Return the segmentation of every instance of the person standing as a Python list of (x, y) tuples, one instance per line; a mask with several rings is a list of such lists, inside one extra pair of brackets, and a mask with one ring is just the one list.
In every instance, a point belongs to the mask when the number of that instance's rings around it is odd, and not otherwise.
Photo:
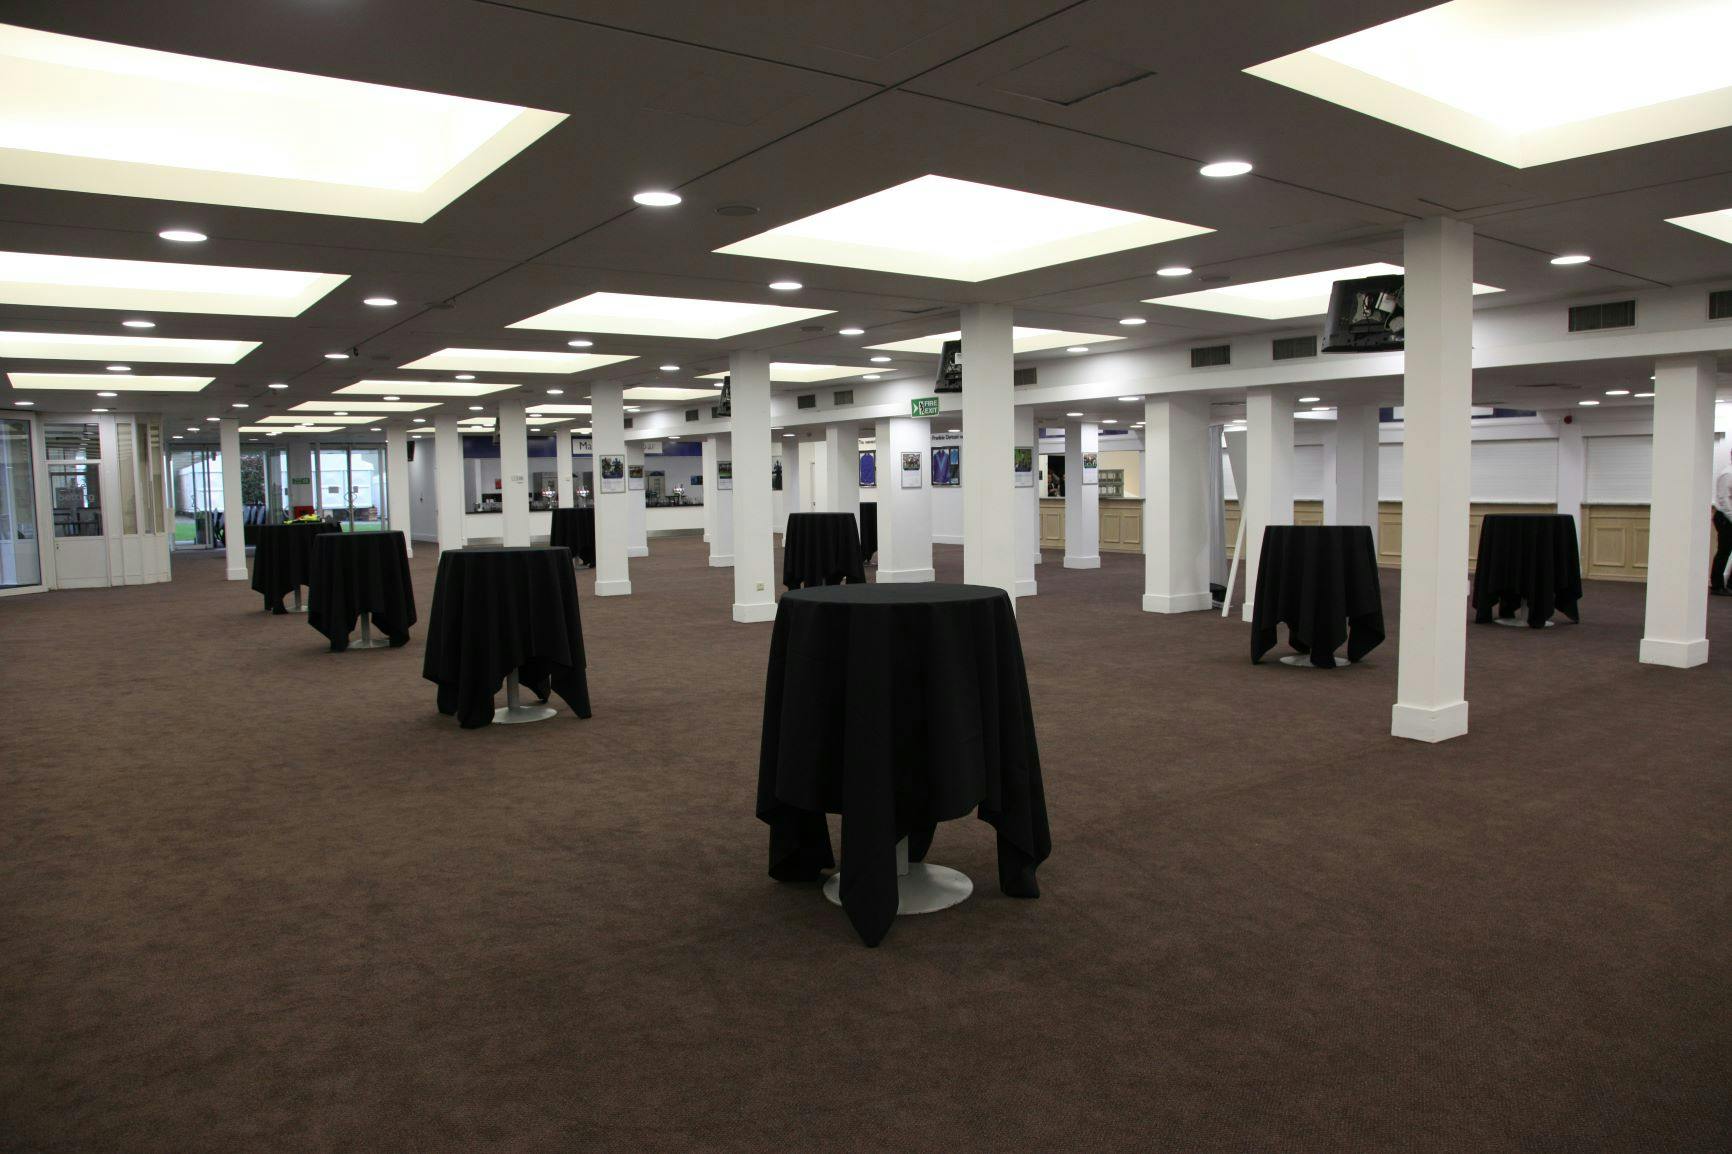
[(1732, 591), (1727, 588), (1726, 577), (1728, 563), (1732, 561), (1732, 469), (1720, 473), (1715, 483), (1712, 517), (1717, 536), (1717, 547), (1713, 560), (1710, 575), (1710, 594), (1723, 596), (1732, 595)]

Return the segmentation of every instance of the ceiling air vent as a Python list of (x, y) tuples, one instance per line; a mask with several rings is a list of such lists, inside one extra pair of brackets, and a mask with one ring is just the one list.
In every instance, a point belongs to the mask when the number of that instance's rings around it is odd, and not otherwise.
[(1635, 302), (1630, 300), (1590, 305), (1577, 306), (1569, 308), (1568, 332), (1583, 332), (1635, 326)]
[(1709, 298), (1708, 319), (1725, 319), (1732, 318), (1732, 289), (1710, 293)]
[(1030, 366), (1025, 368), (1015, 369), (1013, 373), (1013, 386), (1034, 385), (1037, 381), (1037, 367)]
[(629, 417), (624, 418), (624, 427), (628, 429), (633, 428), (633, 418), (628, 416)]
[(1317, 338), (1314, 334), (1305, 336), (1274, 339), (1272, 343), (1272, 355), (1274, 360), (1278, 361), (1313, 357), (1317, 356)]
[(1223, 366), (1231, 363), (1231, 346), (1227, 344), (1194, 348), (1190, 350), (1190, 362), (1192, 368)]
[(687, 422), (694, 422), (700, 420), (700, 409), (689, 409), (684, 411), (684, 417)]
[(817, 404), (816, 394), (805, 394), (797, 397), (797, 408), (802, 410), (815, 408)]
[(832, 402), (834, 406), (847, 406), (852, 405), (854, 400), (853, 392), (850, 388), (849, 390), (835, 390), (832, 394)]

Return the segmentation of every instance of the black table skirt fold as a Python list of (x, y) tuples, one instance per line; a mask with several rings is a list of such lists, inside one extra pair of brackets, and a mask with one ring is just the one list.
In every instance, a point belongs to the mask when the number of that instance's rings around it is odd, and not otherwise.
[(1368, 526), (1312, 526), (1270, 525), (1264, 531), (1253, 608), (1251, 659), (1258, 663), (1277, 642), (1277, 626), (1286, 624), (1291, 647), (1300, 654), (1310, 654), (1313, 664), (1326, 667), (1334, 665), (1333, 653), (1346, 641), (1348, 661), (1360, 661), (1386, 638), (1374, 542)]
[(410, 628), (417, 620), (406, 540), (401, 531), (326, 534), (314, 538), (308, 608), (308, 623), (328, 639), (332, 652), (343, 652), (363, 612), (395, 648), (407, 644)]
[(1478, 623), (1490, 623), (1494, 617), (1511, 618), (1524, 603), (1528, 608), (1528, 625), (1541, 629), (1554, 613), (1560, 611), (1579, 624), (1579, 604), (1583, 591), (1575, 519), (1567, 514), (1486, 514), (1482, 522), (1475, 566), (1472, 601)]
[(877, 945), (897, 912), (895, 842), (910, 835), (912, 860), (922, 859), (936, 823), (974, 812), (997, 829), (1000, 888), (1012, 896), (1037, 897), (1036, 868), (1050, 854), (1051, 845), (1033, 716), (1014, 613), (1004, 591), (978, 585), (837, 585), (791, 592), (781, 598), (768, 665), (756, 815), (770, 826), (770, 876), (783, 881), (812, 880), (835, 863), (824, 813), (843, 814), (841, 900), (865, 944)]
[(262, 595), (265, 606), (275, 614), (286, 613), (282, 599), (299, 587), (311, 585), (313, 540), (320, 535), (339, 533), (340, 529), (330, 522), (314, 522), (256, 526), (251, 587)]
[(596, 558), (595, 512), (593, 508), (559, 508), (552, 511), (549, 542), (550, 546), (563, 546), (569, 549), (574, 557), (587, 566), (594, 566)]
[(877, 506), (875, 502), (862, 501), (859, 507), (859, 530), (863, 563), (870, 563), (878, 548)]
[(859, 532), (855, 517), (848, 513), (794, 513), (788, 515), (783, 544), (783, 584), (790, 589), (840, 583), (844, 580), (858, 584), (866, 581)]
[(464, 728), (477, 728), (492, 723), (495, 696), (509, 673), (516, 669), (521, 684), (543, 701), (556, 691), (578, 717), (590, 717), (582, 631), (570, 552), (564, 547), (450, 549), (441, 555), (427, 633), (422, 677), (438, 685), (437, 702), (440, 713), (455, 714)]

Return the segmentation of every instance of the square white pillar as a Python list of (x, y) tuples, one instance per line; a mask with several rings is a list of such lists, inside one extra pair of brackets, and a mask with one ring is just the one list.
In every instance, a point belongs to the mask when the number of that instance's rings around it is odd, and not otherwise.
[[(644, 475), (645, 451), (641, 442), (631, 441), (626, 444), (627, 484), (628, 541), (627, 554), (631, 557), (648, 556), (647, 536), (646, 493), (647, 479)], [(639, 473), (638, 488), (632, 488), (630, 477), (634, 465)]]
[(1175, 613), (1210, 609), (1213, 603), (1209, 588), (1210, 566), (1208, 519), (1209, 403), (1206, 397), (1189, 394), (1167, 394), (1145, 398), (1143, 513), (1145, 572), (1144, 612)]
[(506, 397), (499, 401), (496, 427), (499, 441), (501, 476), (501, 516), (502, 544), (507, 547), (520, 547), (529, 545), (529, 507), (527, 430), (524, 401), (518, 397)]
[(412, 519), (413, 497), (410, 487), (409, 474), (407, 429), (400, 426), (387, 425), (385, 430), (386, 444), (388, 522), (390, 529), (403, 532), (407, 555), (413, 557)]
[(595, 595), (600, 596), (622, 596), (631, 594), (628, 548), (629, 523), (626, 484), (624, 477), (617, 482), (619, 491), (609, 491), (612, 485), (603, 475), (604, 457), (618, 457), (622, 463), (625, 456), (623, 386), (616, 382), (594, 382), (591, 393), (591, 419), (595, 485), (593, 505), (595, 509)]
[[(244, 536), (244, 504), (241, 475), (240, 419), (224, 417), (219, 421), (219, 442), (223, 488), (226, 576), (227, 580), (247, 580), (249, 576), (246, 563)], [(1702, 570), (1706, 571), (1708, 562), (1704, 559)]]
[(703, 498), (703, 541), (715, 547), (715, 525), (719, 498), (716, 483), (716, 453), (712, 438), (705, 438), (701, 443), (701, 463), (700, 474), (702, 478)]
[[(882, 418), (875, 429), (878, 448), (878, 526), (879, 542), (877, 581), (883, 583), (933, 582), (931, 490), (926, 483), (930, 448), (930, 427), (926, 420), (901, 417)], [(901, 454), (914, 453), (919, 464), (917, 487), (904, 488), (902, 482)]]
[(833, 425), (824, 427), (824, 466), (826, 473), (824, 487), (827, 503), (824, 511), (852, 514), (858, 520), (859, 492), (859, 455), (857, 426), (851, 424)]
[(1655, 362), (1649, 563), (1647, 576), (1645, 620), (1639, 655), (1641, 663), (1687, 668), (1705, 664), (1709, 651), (1706, 628), (1709, 571), (1711, 566), (1710, 517), (1714, 476), (1713, 458), (1715, 359), (1712, 355), (1666, 357)]
[(1371, 529), (1375, 548), (1379, 533), (1378, 505), (1380, 417), (1378, 405), (1369, 402), (1341, 403), (1332, 429), (1326, 431), (1323, 487), (1324, 523), (1331, 525), (1366, 525)]
[(771, 395), (768, 355), (754, 350), (730, 355), (733, 476), (732, 505), (735, 597), (732, 616), (736, 622), (773, 621), (776, 612), (770, 451)]
[[(1039, 535), (1036, 475), (1032, 470), (1027, 476), (1029, 484), (1016, 487), (1013, 492), (1013, 511), (1017, 550), (1016, 581), (1018, 597), (1033, 596), (1038, 592), (1035, 567), (1039, 560)], [(1016, 448), (1029, 450), (1031, 461), (1038, 455), (1038, 431), (1033, 406), (1017, 406), (1014, 411), (1014, 439)]]
[(732, 465), (732, 437), (727, 434), (714, 434), (705, 438), (704, 453), (716, 482), (712, 533), (709, 545), (708, 563), (712, 567), (729, 567), (733, 566), (735, 542), (732, 491), (722, 488), (719, 476), (719, 464), (726, 460)]
[(1577, 422), (1566, 423), (1555, 418), (1547, 421), (1557, 437), (1557, 506), (1559, 514), (1566, 514), (1575, 519), (1579, 550), (1585, 550), (1583, 507), (1585, 503), (1586, 462), (1586, 443), (1581, 424)]
[(1014, 599), (1016, 594), (1017, 546), (1013, 514), (1014, 378), (1011, 307), (1003, 304), (970, 304), (961, 311), (961, 345), (965, 360), (962, 399), (964, 441), (962, 457), (962, 492), (965, 583), (999, 587)]
[(572, 508), (575, 503), (575, 488), (573, 475), (572, 434), (569, 425), (562, 425), (555, 430), (556, 481), (556, 500), (559, 508)]
[(776, 435), (781, 442), (783, 510), (784, 522), (776, 528), (785, 535), (786, 530), (785, 517), (790, 514), (807, 511), (803, 503), (802, 462), (799, 434), (790, 435), (780, 432)]
[(465, 540), (464, 530), (466, 506), (464, 479), (465, 463), (457, 416), (453, 414), (434, 416), (434, 434), (435, 456), (434, 464), (438, 546), (441, 551), (464, 548)]
[(1397, 701), (1392, 710), (1392, 735), (1434, 743), (1463, 735), (1468, 730), (1468, 704), (1465, 698), (1466, 593), (1471, 455), (1473, 230), (1463, 222), (1437, 217), (1408, 224), (1405, 234), (1405, 337), (1402, 547)]
[(1244, 546), (1245, 597), (1242, 608), (1243, 621), (1252, 620), (1263, 532), (1266, 525), (1291, 525), (1293, 514), (1293, 397), (1288, 393), (1267, 386), (1247, 389), (1246, 467), (1245, 492), (1240, 494), (1240, 512), (1245, 525)]
[(1095, 569), (1100, 567), (1099, 544), (1099, 485), (1085, 483), (1084, 455), (1098, 455), (1098, 425), (1092, 422), (1067, 421), (1065, 425), (1065, 547), (1063, 565), (1069, 569)]

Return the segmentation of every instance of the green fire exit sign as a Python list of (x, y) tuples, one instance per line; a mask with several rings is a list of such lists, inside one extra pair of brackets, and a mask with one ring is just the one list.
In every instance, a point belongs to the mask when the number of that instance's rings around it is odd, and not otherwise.
[(923, 417), (937, 417), (940, 412), (939, 398), (935, 396), (911, 398), (911, 416), (916, 418)]

